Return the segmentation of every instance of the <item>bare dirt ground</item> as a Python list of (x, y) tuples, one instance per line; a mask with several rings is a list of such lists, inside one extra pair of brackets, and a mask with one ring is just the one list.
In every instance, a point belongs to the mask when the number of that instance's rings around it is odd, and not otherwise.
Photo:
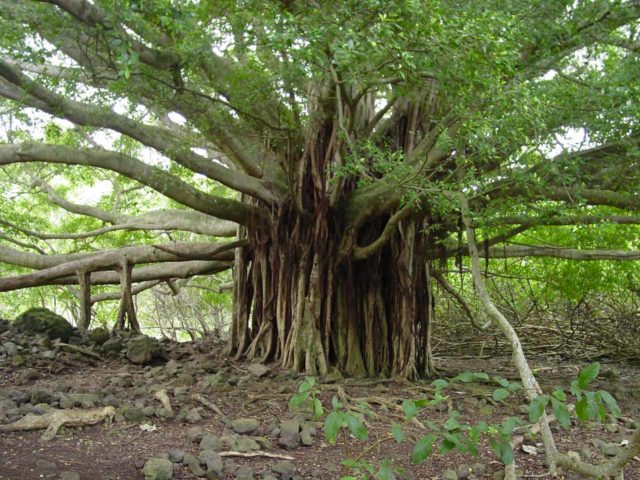
[[(400, 404), (403, 399), (427, 398), (434, 393), (429, 382), (358, 381), (348, 380), (320, 385), (320, 397), (326, 409), (330, 409), (332, 396), (347, 396), (354, 406), (361, 400), (367, 401), (376, 416), (366, 419), (370, 439), (361, 442), (343, 433), (335, 445), (328, 445), (320, 429), (313, 437), (313, 445), (286, 449), (279, 446), (278, 427), (282, 421), (294, 417), (287, 404), (303, 378), (275, 371), (260, 379), (247, 376), (247, 365), (229, 362), (221, 356), (209, 355), (190, 359), (191, 364), (206, 361), (230, 372), (237, 380), (205, 390), (199, 378), (187, 388), (192, 392), (200, 392), (219, 407), (224, 416), (200, 408), (203, 418), (191, 424), (173, 419), (148, 418), (147, 422), (158, 427), (153, 431), (144, 431), (135, 423), (121, 420), (108, 426), (102, 424), (76, 429), (67, 429), (51, 442), (40, 440), (41, 431), (0, 433), (0, 479), (55, 479), (126, 480), (143, 478), (140, 469), (148, 457), (157, 457), (179, 448), (197, 456), (199, 447), (187, 437), (187, 429), (196, 426), (216, 436), (228, 435), (230, 419), (253, 418), (260, 422), (260, 427), (250, 435), (263, 437), (263, 451), (293, 457), (296, 478), (336, 480), (350, 472), (339, 463), (344, 459), (362, 456), (375, 464), (385, 458), (405, 471), (401, 478), (440, 479), (447, 469), (457, 470), (460, 478), (492, 479), (504, 468), (484, 442), (477, 457), (455, 453), (445, 455), (435, 454), (422, 464), (414, 466), (410, 460), (412, 442), (397, 444), (390, 436), (390, 421), (404, 422)], [(135, 367), (122, 358), (82, 368), (70, 365), (53, 373), (40, 369), (37, 375), (25, 375), (24, 369), (0, 368), (0, 389), (57, 390), (62, 383), (68, 391), (102, 393), (115, 376), (130, 375), (134, 380), (151, 376), (153, 371), (162, 373), (162, 367)], [(422, 423), (429, 421), (439, 424), (446, 420), (451, 409), (462, 412), (461, 422), (498, 421), (513, 415), (527, 419), (523, 411), (523, 396), (517, 394), (497, 405), (490, 397), (495, 386), (474, 383), (458, 385), (449, 392), (450, 399), (439, 408), (422, 411), (417, 419)], [(631, 364), (612, 363), (604, 365), (596, 387), (605, 389), (617, 396), (624, 416), (640, 419), (640, 366)], [(590, 454), (596, 462), (606, 459), (591, 442), (594, 438), (617, 443), (630, 435), (631, 430), (623, 424), (605, 430), (603, 425), (580, 425), (575, 422), (569, 430), (554, 429), (559, 449), (578, 451), (583, 457)], [(508, 358), (487, 360), (438, 359), (439, 372), (449, 378), (463, 371), (480, 371), (516, 380), (515, 372), (508, 368)], [(290, 478), (271, 473), (271, 466), (281, 460), (259, 456), (254, 458), (225, 457), (226, 478)], [(567, 388), (583, 364), (571, 364), (539, 359), (532, 362), (543, 387), (550, 388), (559, 385)], [(544, 478), (546, 472), (541, 445), (537, 444), (538, 455), (516, 450), (516, 463), (523, 478)], [(633, 461), (625, 473), (626, 480), (640, 479), (640, 461)], [(196, 478), (184, 465), (174, 464), (174, 479)], [(409, 424), (404, 431), (408, 438), (417, 438), (427, 433), (417, 424)], [(569, 474), (559, 477), (569, 479), (581, 477)], [(467, 473), (474, 463), (476, 469), (476, 473)]]

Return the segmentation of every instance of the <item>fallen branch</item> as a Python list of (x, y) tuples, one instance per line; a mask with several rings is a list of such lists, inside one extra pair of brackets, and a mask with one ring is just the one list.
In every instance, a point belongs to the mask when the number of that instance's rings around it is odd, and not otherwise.
[(191, 396), (195, 400), (199, 402), (216, 413), (221, 416), (225, 416), (222, 410), (213, 403), (201, 395), (199, 394), (195, 394)]
[(98, 360), (102, 361), (103, 357), (97, 353), (89, 349), (78, 346), (65, 343), (61, 342), (55, 342), (54, 346), (73, 352), (80, 353), (97, 359)]
[(97, 424), (104, 420), (109, 424), (115, 414), (115, 408), (111, 406), (85, 410), (62, 410), (54, 409), (46, 414), (40, 415), (29, 414), (14, 423), (4, 425), (0, 425), (0, 431), (28, 431), (32, 430), (47, 429), (40, 438), (46, 441), (52, 440), (62, 426), (77, 427)]
[(295, 458), (291, 456), (280, 454), (265, 452), (248, 452), (226, 451), (217, 453), (222, 457), (243, 457), (247, 458), (258, 457), (263, 457), (279, 459), (288, 460), (294, 460)]

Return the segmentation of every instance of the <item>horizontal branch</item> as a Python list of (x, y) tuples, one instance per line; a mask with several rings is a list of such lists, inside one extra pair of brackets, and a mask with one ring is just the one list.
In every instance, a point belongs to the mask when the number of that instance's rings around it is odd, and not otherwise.
[(0, 145), (0, 165), (17, 163), (40, 162), (73, 165), (91, 166), (110, 170), (137, 181), (182, 204), (206, 214), (243, 224), (257, 219), (263, 213), (260, 209), (237, 201), (215, 196), (205, 193), (176, 177), (156, 167), (147, 164), (133, 157), (111, 151), (99, 149), (76, 149), (60, 145), (53, 145), (38, 143)]
[[(139, 283), (153, 281), (165, 281), (173, 279), (177, 279), (188, 278), (199, 275), (209, 275), (230, 269), (233, 265), (233, 261), (196, 261), (172, 262), (136, 267), (132, 270), (132, 283)], [(119, 274), (114, 271), (100, 271), (91, 274), (91, 285), (119, 285), (121, 280)], [(49, 281), (45, 281), (35, 286), (56, 285), (78, 285), (78, 279), (77, 274), (65, 277), (57, 278)], [(24, 286), (17, 289), (26, 288), (32, 288)]]
[(128, 247), (100, 252), (87, 257), (28, 274), (2, 278), (0, 280), (0, 291), (7, 291), (45, 284), (54, 279), (71, 275), (79, 271), (91, 272), (109, 269), (117, 269), (124, 259), (131, 265), (146, 263), (168, 262), (184, 260), (220, 260), (231, 261), (233, 257), (233, 249), (246, 245), (245, 240), (222, 244), (210, 243), (177, 243), (161, 245), (140, 246)]
[(69, 99), (44, 88), (38, 83), (30, 79), (16, 67), (0, 58), (0, 78), (20, 88), (13, 93), (2, 90), (0, 94), (11, 99), (48, 113), (54, 116), (64, 118), (78, 125), (110, 129), (128, 136), (166, 155), (185, 167), (236, 190), (267, 201), (276, 201), (275, 196), (256, 178), (225, 167), (195, 153), (184, 143), (183, 139), (177, 138), (171, 130), (142, 123), (108, 109)]
[(89, 231), (77, 233), (45, 233), (33, 231), (7, 221), (0, 219), (0, 225), (4, 225), (31, 237), (44, 240), (67, 239), (65, 240), (91, 238), (111, 232), (124, 230), (131, 231), (173, 231), (177, 230), (219, 237), (234, 237), (238, 228), (236, 223), (220, 220), (198, 212), (186, 210), (159, 210), (137, 217), (127, 217), (124, 222)]
[(488, 224), (495, 225), (502, 225), (525, 224), (532, 226), (542, 225), (547, 226), (580, 225), (602, 224), (606, 223), (628, 225), (636, 225), (640, 224), (640, 216), (606, 215), (559, 215), (539, 216), (516, 215), (512, 216), (504, 216), (489, 220)]
[[(640, 251), (611, 250), (601, 249), (595, 249), (585, 250), (570, 248), (539, 246), (511, 245), (502, 247), (492, 247), (488, 249), (488, 258), (495, 258), (541, 257), (560, 258), (574, 260), (614, 260), (618, 261), (627, 260), (640, 260)], [(479, 257), (487, 257), (487, 252), (480, 250)]]

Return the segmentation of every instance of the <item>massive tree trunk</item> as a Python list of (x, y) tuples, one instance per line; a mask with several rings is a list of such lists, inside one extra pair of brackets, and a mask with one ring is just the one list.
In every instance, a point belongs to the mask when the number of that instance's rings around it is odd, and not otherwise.
[(432, 313), (429, 276), (426, 255), (428, 237), (424, 231), (426, 215), (407, 216), (392, 227), (392, 232), (380, 248), (360, 260), (353, 254), (354, 246), (370, 244), (380, 237), (389, 222), (389, 216), (382, 216), (354, 228), (354, 212), (346, 208), (356, 184), (356, 178), (334, 176), (331, 164), (341, 154), (338, 127), (331, 122), (319, 126), (290, 174), (291, 200), (270, 208), (270, 220), (265, 225), (238, 229), (240, 237), (249, 239), (250, 248), (236, 251), (234, 276), (234, 312), (229, 345), (229, 351), (237, 357), (276, 362), (285, 368), (323, 375), (334, 368), (349, 376), (388, 376), (411, 378), (432, 374), (429, 346), (429, 324)]
[(340, 255), (341, 235), (340, 221), (328, 210), (325, 215), (306, 217), (296, 215), (292, 209), (276, 212), (272, 229), (248, 233), (253, 249), (238, 250), (235, 267), (234, 313), (230, 341), (230, 353), (262, 361), (276, 361), (283, 367), (315, 374), (326, 374), (332, 365), (347, 375), (359, 376), (376, 375), (406, 377), (426, 376), (432, 372), (428, 342), (429, 321), (432, 313), (428, 271), (425, 259), (425, 236), (420, 222), (413, 220), (400, 225), (388, 244), (374, 255), (359, 261)]

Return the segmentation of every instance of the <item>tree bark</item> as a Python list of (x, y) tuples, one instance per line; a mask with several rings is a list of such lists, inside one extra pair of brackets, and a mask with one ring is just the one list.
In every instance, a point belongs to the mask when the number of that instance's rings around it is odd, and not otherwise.
[(84, 270), (78, 270), (77, 274), (79, 287), (80, 287), (80, 311), (78, 328), (82, 330), (88, 330), (91, 322), (91, 308), (92, 304), (91, 297), (91, 272)]
[(121, 330), (125, 329), (127, 325), (126, 321), (128, 320), (128, 325), (131, 330), (140, 334), (140, 327), (138, 322), (133, 299), (131, 282), (132, 274), (132, 265), (126, 258), (121, 261), (119, 271), (121, 278), (121, 300), (115, 330)]

